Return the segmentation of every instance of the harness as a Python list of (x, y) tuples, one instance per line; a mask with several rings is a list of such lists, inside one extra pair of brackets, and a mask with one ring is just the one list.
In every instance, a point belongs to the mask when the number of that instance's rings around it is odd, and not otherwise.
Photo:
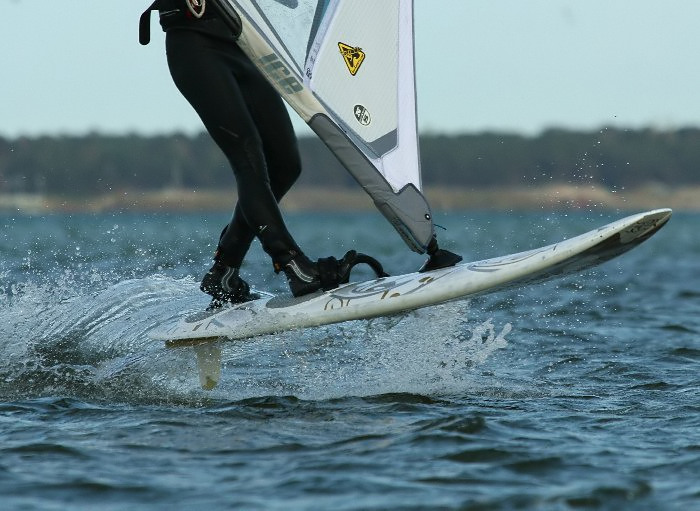
[[(174, 13), (181, 10), (180, 6), (183, 0), (156, 0), (141, 14), (139, 22), (139, 42), (143, 45), (148, 45), (150, 41), (150, 20), (151, 12), (155, 10), (164, 12), (169, 11)], [(184, 0), (184, 4), (187, 6), (186, 16), (197, 19), (201, 19), (204, 15), (206, 11), (206, 0)]]

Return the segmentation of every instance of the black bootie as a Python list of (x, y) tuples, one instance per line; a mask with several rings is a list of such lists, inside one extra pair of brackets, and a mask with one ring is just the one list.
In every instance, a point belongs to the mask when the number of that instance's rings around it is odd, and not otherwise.
[(291, 252), (288, 258), (274, 262), (275, 273), (284, 272), (288, 282), (292, 295), (296, 297), (312, 293), (322, 288), (318, 264), (309, 260), (302, 252)]
[(219, 261), (215, 261), (214, 265), (210, 269), (204, 277), (199, 288), (212, 297), (212, 301), (208, 308), (209, 310), (221, 307), (226, 304), (234, 304), (246, 302), (260, 298), (259, 295), (250, 292), (250, 288), (247, 282), (240, 277), (238, 268), (227, 266)]

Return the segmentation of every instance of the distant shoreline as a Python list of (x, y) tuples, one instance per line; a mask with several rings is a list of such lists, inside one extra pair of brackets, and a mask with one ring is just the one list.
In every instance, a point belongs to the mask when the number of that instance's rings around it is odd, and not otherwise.
[[(462, 188), (428, 187), (425, 192), (432, 208), (437, 211), (442, 210), (581, 210), (593, 207), (620, 210), (641, 210), (668, 207), (681, 211), (700, 211), (700, 186), (678, 188), (659, 185), (649, 185), (629, 190), (612, 191), (596, 185), (579, 185), (553, 184), (539, 187), (505, 188)], [(28, 214), (125, 211), (130, 212), (225, 211), (231, 210), (236, 198), (236, 190), (193, 190), (172, 188), (155, 191), (123, 191), (90, 197), (69, 197), (46, 194), (0, 194), (0, 212), (17, 212)], [(352, 211), (373, 209), (372, 201), (362, 190), (347, 188), (319, 188), (302, 187), (292, 190), (281, 204), (286, 211)]]

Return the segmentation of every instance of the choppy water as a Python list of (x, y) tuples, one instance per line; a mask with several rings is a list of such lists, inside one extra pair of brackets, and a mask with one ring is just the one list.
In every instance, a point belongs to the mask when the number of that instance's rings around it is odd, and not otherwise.
[[(204, 307), (208, 301), (197, 289), (225, 215), (57, 215), (42, 217), (3, 214), (0, 218), (0, 503), (2, 509), (616, 509), (700, 509), (700, 266), (699, 215), (677, 214), (663, 230), (644, 245), (589, 274), (377, 320), (354, 322), (224, 344), (221, 384), (211, 392), (200, 388), (193, 349), (169, 349), (146, 338), (146, 330), (182, 310)], [(439, 215), (443, 243), (474, 260), (532, 248), (579, 233), (624, 215), (593, 212), (570, 214), (462, 213)], [(392, 274), (415, 270), (423, 258), (410, 254), (377, 213), (353, 215), (295, 215), (290, 223), (302, 246), (315, 258), (356, 248), (379, 257)], [(257, 247), (244, 271), (254, 285), (270, 291), (284, 291), (284, 279), (275, 276)]]

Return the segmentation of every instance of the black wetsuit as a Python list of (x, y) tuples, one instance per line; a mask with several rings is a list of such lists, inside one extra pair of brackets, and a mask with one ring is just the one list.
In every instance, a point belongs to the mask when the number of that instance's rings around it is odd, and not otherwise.
[(256, 235), (274, 262), (283, 261), (301, 251), (286, 228), (277, 204), (298, 178), (302, 169), (296, 139), (289, 116), (279, 95), (237, 45), (232, 31), (210, 6), (199, 19), (192, 15), (183, 0), (160, 0), (158, 6), (161, 24), (166, 33), (166, 46), (169, 69), (176, 86), (197, 112), (209, 133), (230, 162), (237, 182), (238, 200), (232, 219), (221, 234), (216, 258), (227, 266), (239, 268)]

